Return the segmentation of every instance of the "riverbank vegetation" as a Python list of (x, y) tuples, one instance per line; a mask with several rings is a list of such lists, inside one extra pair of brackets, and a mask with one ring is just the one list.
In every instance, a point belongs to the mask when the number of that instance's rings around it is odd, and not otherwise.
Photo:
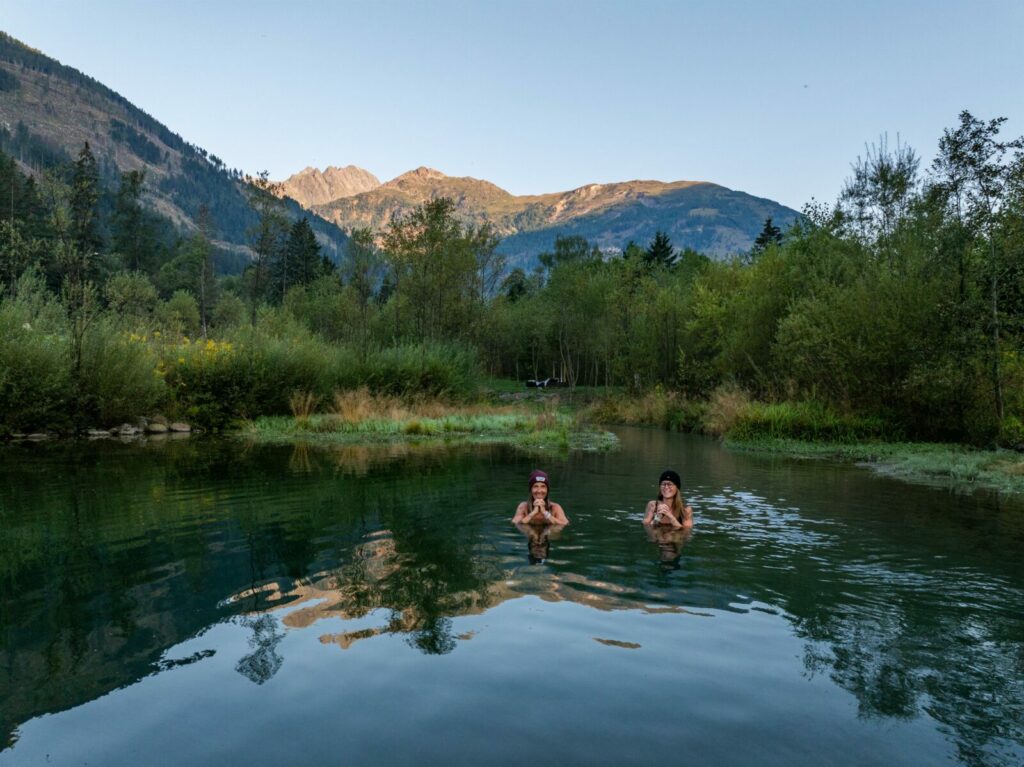
[(551, 407), (472, 404), (448, 404), (432, 398), (404, 398), (371, 394), (365, 387), (359, 390), (336, 393), (332, 403), (324, 414), (316, 397), (308, 392), (295, 393), (290, 401), (293, 416), (264, 416), (247, 423), (241, 434), (258, 442), (311, 442), (326, 443), (413, 441), (504, 442), (524, 450), (611, 449), (617, 443), (613, 434), (587, 426), (575, 414)]
[[(178, 235), (163, 261), (156, 259), (150, 215), (141, 205), (144, 179), (124, 173), (119, 190), (102, 190), (87, 146), (72, 167), (28, 179), (9, 158), (0, 158), (0, 181), (13, 199), (0, 216), (0, 432), (48, 429), (69, 432), (159, 412), (217, 430), (266, 416), (291, 416), (296, 396), (313, 402), (306, 425), (326, 430), (341, 423), (331, 409), (337, 394), (361, 389), (410, 401), (422, 396), (462, 405), (479, 401), (481, 380), (558, 377), (568, 388), (600, 386), (615, 394), (586, 406), (585, 418), (602, 422), (650, 423), (749, 441), (792, 438), (836, 442), (928, 440), (984, 446), (1024, 444), (1024, 143), (1000, 139), (1003, 120), (982, 121), (965, 112), (941, 138), (936, 161), (924, 171), (914, 150), (881, 140), (858, 159), (835, 206), (811, 204), (794, 227), (783, 233), (768, 220), (752, 251), (718, 262), (688, 249), (678, 253), (664, 235), (611, 253), (573, 236), (559, 237), (534, 268), (508, 268), (492, 229), (464, 225), (452, 200), (432, 200), (380, 232), (354, 231), (340, 264), (324, 259), (307, 221), (287, 221), (275, 187), (262, 175), (246, 186), (259, 223), (251, 229), (250, 266), (240, 275), (216, 275), (212, 263), (217, 223), (204, 216), (197, 229)], [(457, 432), (455, 423), (416, 416), (423, 429)]]

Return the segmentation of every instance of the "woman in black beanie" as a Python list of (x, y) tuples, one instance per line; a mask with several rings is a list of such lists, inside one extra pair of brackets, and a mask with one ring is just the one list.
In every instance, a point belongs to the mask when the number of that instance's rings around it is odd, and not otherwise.
[(643, 525), (668, 525), (674, 528), (689, 528), (693, 526), (692, 508), (684, 503), (680, 494), (681, 480), (679, 474), (671, 470), (666, 470), (661, 475), (659, 482), (659, 494), (657, 499), (648, 502)]

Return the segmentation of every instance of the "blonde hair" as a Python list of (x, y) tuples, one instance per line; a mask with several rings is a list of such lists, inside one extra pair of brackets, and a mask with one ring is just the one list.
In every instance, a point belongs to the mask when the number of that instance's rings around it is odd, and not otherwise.
[[(684, 514), (685, 506), (682, 500), (678, 486), (677, 491), (673, 499), (671, 512), (678, 522), (682, 523), (684, 520)], [(658, 497), (654, 508), (656, 508), (658, 502), (665, 502), (663, 496), (659, 489)]]

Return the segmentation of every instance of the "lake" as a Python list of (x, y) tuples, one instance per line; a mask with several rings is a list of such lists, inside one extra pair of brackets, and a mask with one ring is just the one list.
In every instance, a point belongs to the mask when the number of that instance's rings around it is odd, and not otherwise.
[[(17, 445), (0, 448), (0, 765), (312, 765), (531, 764), (898, 765), (947, 764), (1016, 766), (1024, 762), (1024, 503), (902, 483), (857, 467), (730, 452), (709, 439), (623, 427), (618, 452), (533, 457), (499, 446), (268, 447), (201, 438), (132, 444)], [(572, 525), (549, 536), (525, 534), (508, 522), (534, 468), (545, 468)], [(696, 517), (692, 535), (649, 534), (639, 522), (663, 468), (677, 468)]]

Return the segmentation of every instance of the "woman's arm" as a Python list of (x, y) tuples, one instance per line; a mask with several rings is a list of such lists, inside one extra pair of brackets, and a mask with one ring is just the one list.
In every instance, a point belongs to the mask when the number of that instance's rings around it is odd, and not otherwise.
[(645, 516), (643, 520), (643, 525), (651, 525), (653, 522), (654, 513), (655, 513), (656, 502), (652, 500), (648, 502), (646, 507)]
[(569, 524), (569, 521), (562, 507), (556, 503), (551, 503), (551, 513), (553, 524), (564, 525), (562, 526)]
[(526, 502), (520, 502), (517, 507), (512, 521), (514, 524), (525, 523), (533, 515), (528, 515), (527, 512), (528, 506)]
[(693, 511), (691, 506), (685, 505), (683, 512), (683, 518), (682, 523), (680, 526), (684, 528), (689, 528), (693, 526)]

